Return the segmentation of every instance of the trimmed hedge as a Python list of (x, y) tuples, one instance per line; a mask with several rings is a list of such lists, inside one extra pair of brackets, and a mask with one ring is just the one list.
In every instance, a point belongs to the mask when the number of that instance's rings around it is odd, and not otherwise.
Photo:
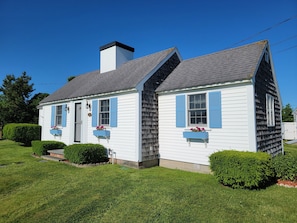
[(41, 136), (41, 126), (37, 125), (38, 124), (18, 123), (9, 123), (11, 124), (6, 124), (3, 129), (3, 137), (7, 139), (22, 143), (26, 146), (30, 146), (32, 140), (40, 140)]
[(62, 149), (66, 146), (63, 142), (53, 141), (45, 141), (36, 140), (32, 141), (32, 149), (34, 154), (39, 156), (43, 155), (47, 155), (49, 153), (46, 151), (50, 150), (57, 149)]
[(234, 188), (255, 189), (259, 188), (264, 187), (270, 183), (274, 178), (274, 174), (271, 157), (269, 154), (261, 152), (256, 153), (254, 152), (246, 152), (229, 150), (213, 153), (210, 157), (210, 167), (214, 174), (217, 180), (224, 185)]
[(293, 153), (288, 153), (284, 155), (279, 155), (275, 157), (272, 159), (273, 165), (275, 172), (276, 176), (278, 179), (296, 181), (297, 179), (297, 154)]
[(66, 146), (64, 149), (64, 157), (70, 161), (70, 162), (78, 164), (85, 164), (96, 163), (105, 162), (109, 161), (106, 148), (99, 144), (74, 144), (72, 145)]

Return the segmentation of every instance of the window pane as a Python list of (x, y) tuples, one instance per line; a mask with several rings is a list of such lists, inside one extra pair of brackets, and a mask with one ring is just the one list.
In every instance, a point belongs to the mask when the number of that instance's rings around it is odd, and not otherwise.
[(99, 113), (99, 121), (100, 125), (109, 125), (109, 100), (101, 100), (99, 106), (100, 104)]
[(57, 126), (61, 126), (62, 124), (62, 105), (58, 105), (60, 106), (56, 106), (56, 118), (55, 121), (56, 119), (55, 125)]
[(189, 118), (188, 116), (189, 124), (192, 125), (203, 124), (207, 124), (207, 119), (206, 100), (206, 94), (198, 94), (194, 95), (190, 95), (189, 98)]
[(101, 101), (100, 102), (100, 111), (103, 112), (108, 112), (109, 110), (109, 100), (103, 100)]
[(61, 115), (62, 113), (62, 106), (61, 105), (56, 107), (57, 113), (57, 115)]
[(275, 124), (275, 119), (274, 115), (275, 117), (274, 110), (274, 97), (272, 95), (266, 94), (266, 112), (267, 126), (274, 126)]

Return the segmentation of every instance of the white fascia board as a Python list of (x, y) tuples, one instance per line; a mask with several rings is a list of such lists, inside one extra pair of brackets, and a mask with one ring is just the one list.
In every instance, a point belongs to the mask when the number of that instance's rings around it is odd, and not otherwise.
[(158, 95), (162, 95), (175, 93), (189, 91), (195, 91), (199, 90), (199, 91), (203, 90), (207, 90), (215, 88), (229, 87), (234, 86), (238, 86), (242, 85), (249, 84), (253, 83), (253, 80), (251, 79), (247, 80), (246, 80), (231, 82), (222, 83), (218, 84), (214, 84), (201, 86), (192, 87), (188, 88), (177, 89), (173, 90), (163, 91), (157, 92)]
[(275, 72), (274, 65), (271, 52), (269, 44), (267, 44), (268, 51), (269, 55), (271, 70), (273, 77), (275, 86), (276, 86), (277, 93), (280, 104), (280, 108), (282, 111), (282, 101), (278, 85), (278, 83)]
[(40, 107), (53, 104), (63, 103), (73, 101), (96, 98), (104, 96), (111, 96), (123, 94), (135, 92), (137, 92), (138, 91), (134, 88), (131, 89), (123, 90), (111, 92), (104, 93), (92, 95), (85, 96), (72, 98), (60, 100), (54, 101), (43, 103), (37, 106), (39, 106)]

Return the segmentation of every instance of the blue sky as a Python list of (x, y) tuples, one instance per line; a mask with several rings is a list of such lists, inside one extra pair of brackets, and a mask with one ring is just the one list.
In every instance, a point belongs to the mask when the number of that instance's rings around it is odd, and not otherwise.
[(225, 0), (225, 1), (176, 0), (126, 1), (54, 0), (0, 0), (0, 84), (8, 73), (19, 77), (24, 70), (30, 76), (35, 89), (34, 93), (52, 93), (66, 83), (69, 76), (77, 75), (99, 69), (99, 47), (115, 40), (136, 48), (133, 57), (137, 58), (172, 47), (177, 47), (183, 59), (187, 59), (199, 56), (265, 39), (269, 40), (276, 74), (281, 94), (283, 105), (290, 103), (293, 108), (297, 108), (297, 0), (282, 0), (266, 1), (262, 0), (238, 1)]

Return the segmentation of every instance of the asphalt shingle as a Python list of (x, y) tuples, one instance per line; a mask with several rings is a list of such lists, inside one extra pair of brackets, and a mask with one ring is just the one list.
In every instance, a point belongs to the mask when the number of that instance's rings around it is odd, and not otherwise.
[[(252, 78), (259, 62), (260, 57), (268, 42), (265, 40), (243, 46), (214, 53), (182, 61), (175, 69), (156, 90), (158, 92), (182, 89), (237, 81), (248, 80)], [(171, 48), (150, 55), (129, 61), (124, 64), (116, 70), (104, 73), (100, 73), (98, 70), (78, 76), (58, 90), (41, 101), (39, 104), (82, 97), (125, 90), (133, 89), (157, 66), (171, 53), (177, 49)]]
[(61, 88), (41, 101), (40, 104), (45, 103), (74, 98), (94, 95), (106, 93), (132, 89), (136, 87), (153, 69), (163, 62), (166, 57), (175, 50), (175, 48), (171, 48), (147, 56), (132, 60), (127, 62), (122, 65), (117, 69), (109, 72), (101, 73), (98, 70), (84, 74), (78, 76), (66, 84)]
[(246, 80), (248, 80), (252, 78), (258, 65), (260, 57), (267, 44), (267, 40), (254, 43), (236, 48), (226, 50), (207, 55), (202, 56), (187, 60), (182, 61), (161, 85), (157, 88), (157, 92), (175, 90), (217, 84)]

